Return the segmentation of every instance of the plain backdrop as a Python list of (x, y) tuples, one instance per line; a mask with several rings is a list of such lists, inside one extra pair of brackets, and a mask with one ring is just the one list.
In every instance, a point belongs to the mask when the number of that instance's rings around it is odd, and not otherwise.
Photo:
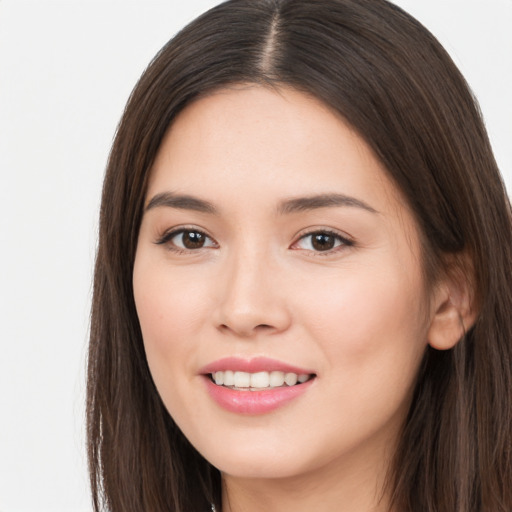
[[(96, 1), (0, 0), (0, 429), (0, 512), (90, 512), (84, 441), (85, 369), (92, 273), (97, 233), (97, 217), (103, 172), (115, 128), (132, 87), (151, 58), (176, 31), (200, 13), (218, 2), (213, 0), (123, 1)], [(480, 102), (499, 165), (511, 191), (512, 182), (512, 0), (398, 0), (399, 4), (420, 20), (440, 39), (462, 70)]]

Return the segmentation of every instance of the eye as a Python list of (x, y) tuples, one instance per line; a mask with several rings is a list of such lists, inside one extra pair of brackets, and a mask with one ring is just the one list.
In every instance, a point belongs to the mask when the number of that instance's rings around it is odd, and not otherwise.
[(306, 250), (316, 252), (329, 252), (343, 246), (352, 246), (353, 242), (336, 233), (325, 230), (320, 230), (311, 232), (300, 237), (298, 241), (291, 248)]
[(194, 229), (181, 229), (177, 230), (174, 230), (163, 235), (156, 243), (161, 245), (168, 244), (172, 250), (195, 250), (204, 248), (217, 247), (217, 244), (208, 236), (204, 232)]

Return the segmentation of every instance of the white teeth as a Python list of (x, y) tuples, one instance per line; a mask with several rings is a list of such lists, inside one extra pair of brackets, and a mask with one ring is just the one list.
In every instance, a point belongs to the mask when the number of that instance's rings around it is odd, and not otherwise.
[(269, 373), (267, 372), (259, 372), (257, 373), (251, 374), (250, 379), (250, 383), (251, 387), (256, 388), (264, 388), (269, 387), (270, 381)]
[(293, 373), (287, 373), (285, 376), (285, 382), (288, 386), (292, 386), (296, 384), (298, 379), (298, 378), (297, 374)]
[(233, 386), (234, 384), (234, 372), (229, 370), (228, 371), (222, 372), (220, 373), (224, 373), (224, 382), (223, 382), (225, 386)]
[(249, 373), (236, 371), (234, 374), (234, 386), (240, 388), (246, 388), (250, 387), (250, 379), (251, 375)]
[(270, 387), (280, 387), (284, 385), (284, 373), (280, 371), (274, 371), (270, 373)]
[(229, 370), (224, 371), (217, 371), (212, 374), (212, 378), (217, 385), (223, 385), (229, 387), (259, 389), (281, 387), (285, 385), (289, 386), (293, 386), (299, 383), (303, 383), (309, 380), (311, 376), (307, 374), (297, 374), (290, 372), (286, 373), (279, 371), (250, 373), (239, 371), (234, 372)]

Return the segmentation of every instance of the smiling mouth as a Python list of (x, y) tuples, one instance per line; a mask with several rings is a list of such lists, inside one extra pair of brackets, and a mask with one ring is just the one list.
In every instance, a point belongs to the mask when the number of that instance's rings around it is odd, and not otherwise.
[(264, 371), (253, 373), (238, 371), (224, 370), (226, 371), (217, 371), (209, 374), (211, 380), (218, 386), (241, 391), (258, 391), (296, 386), (307, 382), (315, 377), (315, 374), (298, 374), (290, 372), (274, 371)]

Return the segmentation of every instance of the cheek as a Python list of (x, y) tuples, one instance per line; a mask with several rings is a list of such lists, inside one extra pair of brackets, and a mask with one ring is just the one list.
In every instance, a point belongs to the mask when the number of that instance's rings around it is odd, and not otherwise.
[(158, 392), (170, 414), (177, 423), (186, 427), (192, 422), (196, 413), (190, 405), (198, 400), (191, 391), (195, 389), (193, 381), (198, 351), (197, 343), (199, 330), (201, 326), (200, 319), (205, 319), (205, 312), (201, 310), (208, 302), (206, 290), (184, 272), (177, 271), (171, 272), (167, 265), (154, 262), (145, 265), (141, 259), (135, 263), (133, 281), (135, 302), (143, 339), (144, 347), (150, 372)]
[[(381, 337), (392, 331), (406, 330), (423, 323), (423, 298), (420, 294), (421, 284), (419, 279), (411, 280), (397, 272), (373, 273), (366, 268), (345, 270), (336, 275), (326, 276), (324, 280), (318, 279), (305, 282), (301, 289), (296, 291), (297, 303), (305, 306), (302, 313), (308, 316), (308, 324), (312, 325), (318, 332), (338, 332), (348, 334), (347, 341), (356, 339), (371, 329), (379, 330)], [(379, 336), (372, 339), (378, 343)], [(357, 345), (352, 348), (357, 349)]]
[(176, 330), (189, 329), (193, 327), (193, 320), (198, 317), (202, 306), (207, 303), (208, 292), (206, 287), (201, 285), (203, 281), (200, 275), (190, 273), (180, 268), (172, 269), (169, 264), (156, 258), (144, 258), (144, 254), (136, 258), (133, 276), (134, 295), (137, 312), (143, 333), (159, 333), (167, 337), (169, 330)]
[(199, 320), (206, 315), (202, 311), (208, 302), (207, 291), (183, 272), (170, 272), (168, 266), (152, 262), (145, 264), (142, 258), (135, 262), (133, 278), (134, 298), (149, 366), (158, 388), (159, 380), (167, 382), (174, 367), (190, 360), (189, 356), (196, 348), (193, 343), (201, 326)]
[[(347, 439), (357, 439), (361, 436), (375, 432), (384, 425), (390, 425), (391, 436), (399, 428), (408, 409), (416, 377), (426, 346), (426, 330), (423, 318), (423, 301), (418, 292), (421, 288), (419, 282), (408, 282), (398, 274), (389, 275), (354, 272), (348, 277), (339, 279), (337, 285), (323, 286), (316, 296), (303, 311), (304, 325), (323, 352), (325, 365), (322, 371), (326, 384), (323, 396), (325, 403), (319, 414), (324, 423), (338, 425), (331, 434), (335, 440), (341, 428)], [(347, 422), (347, 411), (351, 419)]]
[(318, 341), (329, 359), (328, 367), (342, 387), (353, 389), (358, 382), (357, 388), (363, 391), (378, 379), (390, 386), (409, 387), (415, 376), (426, 345), (426, 324), (424, 312), (424, 301), (420, 276), (401, 271), (370, 272), (371, 266), (366, 266), (363, 272), (352, 269), (325, 283), (319, 282), (297, 299), (306, 306), (301, 310), (305, 328), (310, 330), (310, 336)]

